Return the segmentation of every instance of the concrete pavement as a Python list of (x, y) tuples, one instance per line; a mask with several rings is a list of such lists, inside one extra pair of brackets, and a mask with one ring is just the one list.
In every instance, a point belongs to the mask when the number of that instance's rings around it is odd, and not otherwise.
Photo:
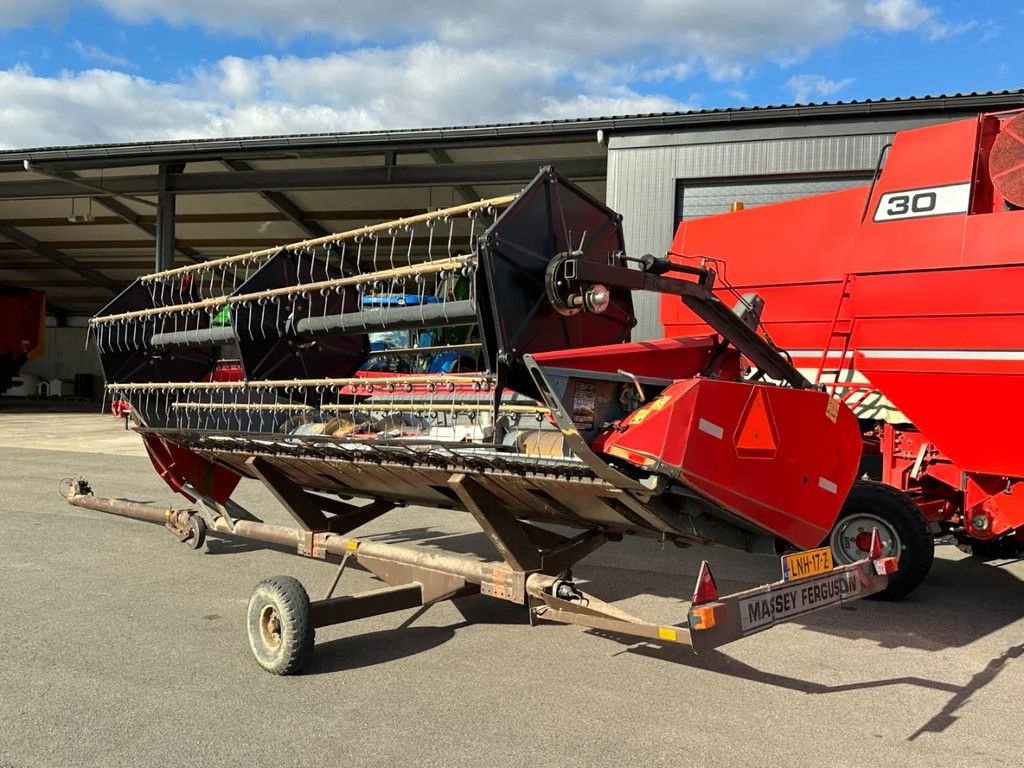
[[(205, 552), (191, 552), (160, 527), (69, 507), (56, 492), (60, 477), (86, 475), (98, 494), (175, 504), (144, 458), (126, 454), (130, 445), (114, 419), (85, 426), (81, 438), (92, 447), (106, 440), (117, 455), (59, 450), (77, 444), (41, 445), (72, 428), (68, 422), (41, 428), (46, 437), (27, 447), (33, 428), (0, 413), (0, 446), (0, 472), (0, 627), (0, 767), (253, 765), (562, 766), (641, 765), (706, 766), (1021, 766), (1019, 697), (1024, 683), (1024, 562), (979, 563), (945, 546), (927, 583), (904, 603), (864, 602), (814, 615), (699, 657), (684, 649), (557, 625), (527, 626), (524, 609), (479, 596), (320, 630), (312, 673), (287, 680), (266, 674), (250, 658), (242, 625), (247, 599), (260, 578), (280, 573), (295, 575), (315, 597), (328, 588), (333, 567), (223, 539), (211, 539)], [(640, 615), (669, 623), (682, 619), (701, 558), (711, 559), (721, 589), (730, 590), (777, 578), (777, 562), (726, 550), (662, 548), (657, 542), (632, 540), (604, 547), (577, 569), (590, 591)], [(494, 557), (466, 514), (411, 508), (386, 515), (359, 533)], [(267, 494), (249, 482), (238, 499), (272, 521), (286, 522)], [(362, 571), (346, 572), (341, 590), (358, 591), (380, 585)]]

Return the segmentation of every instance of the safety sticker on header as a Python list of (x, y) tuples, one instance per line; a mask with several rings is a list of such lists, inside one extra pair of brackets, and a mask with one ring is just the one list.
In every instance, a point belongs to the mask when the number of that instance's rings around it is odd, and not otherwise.
[(778, 438), (768, 402), (761, 387), (755, 387), (748, 401), (736, 432), (734, 440), (737, 453), (742, 456), (746, 455), (762, 457), (774, 456), (778, 446)]

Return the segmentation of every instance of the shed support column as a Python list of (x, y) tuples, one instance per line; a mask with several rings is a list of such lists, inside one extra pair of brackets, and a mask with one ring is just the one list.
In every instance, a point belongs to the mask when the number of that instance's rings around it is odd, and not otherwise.
[(176, 198), (174, 193), (168, 190), (167, 179), (169, 173), (181, 173), (184, 167), (181, 163), (173, 166), (161, 165), (159, 169), (158, 180), (158, 201), (156, 231), (156, 247), (155, 270), (161, 271), (173, 268), (175, 257), (175, 238)]

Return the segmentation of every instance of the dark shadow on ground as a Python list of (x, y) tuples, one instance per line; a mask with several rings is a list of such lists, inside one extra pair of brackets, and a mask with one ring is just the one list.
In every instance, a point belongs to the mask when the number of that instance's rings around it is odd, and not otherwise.
[(218, 532), (214, 534), (208, 533), (203, 553), (210, 555), (231, 555), (263, 550), (269, 550), (292, 555), (296, 555), (296, 548), (280, 544), (255, 541)]
[(1016, 575), (994, 563), (986, 563), (971, 557), (958, 560), (937, 559), (926, 581), (907, 598), (899, 602), (858, 601), (845, 610), (831, 610), (803, 617), (798, 623), (813, 631), (849, 639), (865, 638), (875, 640), (881, 647), (903, 647), (932, 651), (966, 647), (975, 641), (1014, 623), (1024, 616), (1024, 583)]
[[(812, 631), (848, 639), (869, 639), (886, 648), (911, 648), (928, 651), (966, 647), (975, 641), (1024, 618), (1024, 582), (999, 562), (984, 562), (972, 556), (958, 559), (937, 558), (931, 572), (922, 585), (904, 600), (892, 602), (864, 600), (800, 617), (792, 622)], [(583, 589), (604, 600), (618, 602), (643, 593), (676, 602), (678, 609), (672, 609), (673, 623), (684, 621), (702, 556), (708, 556), (717, 577), (721, 574), (715, 567), (716, 560), (723, 562), (729, 579), (718, 578), (719, 592), (726, 594), (778, 579), (777, 560), (721, 550), (704, 551), (698, 554), (684, 551), (679, 554), (680, 573), (672, 574), (645, 569), (643, 559), (635, 557), (639, 570), (607, 566), (592, 559), (574, 568), (575, 575), (588, 581)]]
[[(991, 660), (966, 683), (962, 685), (912, 675), (869, 680), (853, 683), (831, 685), (761, 670), (716, 650), (695, 654), (689, 647), (675, 644), (660, 644), (614, 633), (592, 630), (586, 630), (592, 634), (607, 638), (626, 646), (620, 653), (630, 653), (682, 666), (695, 668), (787, 690), (814, 695), (834, 694), (857, 690), (897, 688), (901, 686), (913, 686), (951, 694), (950, 698), (942, 708), (906, 738), (910, 742), (927, 733), (941, 733), (958, 720), (956, 713), (966, 705), (976, 693), (994, 680), (1012, 661), (1024, 655), (1024, 643), (1012, 646)], [(900, 694), (897, 689), (890, 701)]]
[(416, 626), (415, 622), (431, 609), (430, 605), (420, 608), (392, 629), (363, 633), (358, 632), (358, 623), (352, 624), (352, 634), (317, 645), (308, 674), (325, 674), (385, 663), (429, 651), (454, 638), (457, 630), (476, 624), (526, 624), (528, 619), (525, 607), (476, 595), (452, 601), (463, 617), (463, 621), (445, 626)]
[(385, 663), (408, 657), (431, 650), (453, 638), (457, 629), (468, 625), (464, 623), (442, 627), (433, 626), (398, 628), (348, 636), (316, 645), (311, 665), (306, 674), (327, 674)]

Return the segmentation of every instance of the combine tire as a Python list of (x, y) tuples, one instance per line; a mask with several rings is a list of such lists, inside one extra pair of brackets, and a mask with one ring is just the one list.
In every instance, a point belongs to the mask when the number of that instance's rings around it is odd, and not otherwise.
[(315, 629), (312, 622), (310, 601), (307, 592), (296, 579), (286, 576), (276, 576), (264, 580), (258, 584), (249, 601), (247, 620), (247, 631), (250, 648), (258, 664), (269, 672), (279, 675), (290, 675), (300, 673), (311, 657), (314, 645)]
[(907, 495), (893, 487), (875, 481), (859, 480), (854, 483), (832, 531), (824, 543), (832, 548), (836, 560), (843, 564), (865, 558), (869, 550), (872, 529), (878, 527), (882, 542), (884, 556), (897, 556), (900, 569), (890, 578), (889, 587), (871, 597), (883, 600), (895, 600), (903, 598), (918, 586), (930, 570), (934, 555), (934, 539), (919, 509)]

